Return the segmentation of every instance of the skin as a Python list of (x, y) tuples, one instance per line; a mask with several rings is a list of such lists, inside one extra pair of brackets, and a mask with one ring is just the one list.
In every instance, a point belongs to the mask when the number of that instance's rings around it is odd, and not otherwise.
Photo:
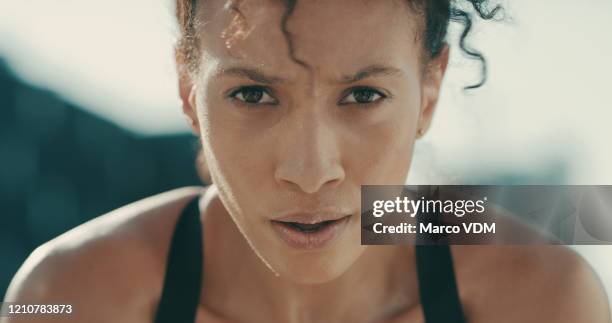
[[(205, 271), (197, 322), (423, 322), (414, 262), (414, 249), (408, 246), (377, 247), (359, 245), (359, 196), (361, 184), (403, 184), (409, 171), (414, 142), (429, 127), (448, 60), (448, 51), (424, 65), (418, 17), (399, 1), (369, 2), (350, 0), (300, 2), (287, 24), (294, 43), (294, 60), (288, 54), (287, 40), (278, 28), (285, 7), (273, 1), (253, 0), (239, 6), (248, 24), (242, 30), (232, 23), (236, 14), (224, 8), (224, 2), (211, 0), (204, 3), (199, 14), (205, 23), (198, 31), (201, 51), (199, 72), (182, 74), (179, 83), (184, 112), (201, 140), (205, 159), (214, 184), (207, 188), (184, 188), (155, 196), (107, 214), (76, 228), (38, 248), (17, 273), (6, 296), (7, 301), (46, 303), (61, 302), (73, 304), (75, 311), (69, 320), (93, 322), (151, 322), (160, 297), (169, 243), (178, 215), (189, 200), (199, 195), (204, 232)], [(574, 253), (560, 246), (452, 246), (461, 299), (470, 322), (610, 322), (606, 296), (591, 269)], [(324, 249), (301, 251), (286, 246), (271, 230), (270, 220), (288, 211), (330, 208), (339, 213), (353, 215), (345, 232)], [(268, 92), (258, 104), (243, 103), (240, 99), (255, 96), (252, 86), (265, 87)], [(363, 87), (379, 92), (368, 105), (353, 100), (364, 96)], [(67, 321), (67, 317), (38, 317), (39, 322)], [(20, 322), (19, 318), (2, 318), (1, 323)], [(235, 91), (249, 85), (251, 93)], [(178, 59), (179, 68), (187, 63)]]
[[(344, 19), (338, 19), (336, 14), (351, 6), (348, 2), (305, 3), (297, 8), (288, 25), (295, 41), (295, 56), (310, 67), (305, 69), (288, 56), (286, 39), (278, 26), (285, 7), (274, 1), (245, 2), (240, 8), (247, 22), (251, 22), (249, 36), (228, 48), (221, 35), (231, 23), (232, 13), (223, 9), (223, 1), (209, 1), (201, 9), (205, 24), (200, 32), (203, 51), (200, 71), (184, 87), (185, 111), (192, 121), (194, 131), (201, 135), (206, 161), (221, 198), (236, 224), (260, 257), (274, 272), (293, 281), (309, 284), (329, 282), (346, 271), (366, 250), (360, 244), (358, 213), (361, 184), (402, 184), (407, 176), (417, 129), (424, 128), (431, 116), (448, 56), (440, 58), (427, 81), (423, 80), (420, 53), (414, 40), (417, 26), (407, 6), (390, 2), (373, 10), (369, 5), (354, 6)], [(269, 221), (293, 210), (329, 210), (354, 215), (347, 231), (332, 248), (314, 252), (298, 253), (279, 241)], [(265, 86), (270, 89), (257, 104), (249, 104), (226, 95), (242, 86)], [(351, 103), (358, 86), (381, 92), (368, 104)], [(357, 30), (329, 37), (318, 37), (326, 30)], [(257, 82), (239, 73), (256, 73), (272, 82)], [(368, 72), (372, 74), (358, 81), (347, 80)], [(346, 52), (357, 54), (360, 59), (346, 60)], [(364, 38), (360, 32), (368, 30), (374, 37)], [(251, 72), (229, 72), (243, 69)], [(388, 29), (390, 23), (398, 27)], [(353, 17), (370, 17), (362, 20)]]

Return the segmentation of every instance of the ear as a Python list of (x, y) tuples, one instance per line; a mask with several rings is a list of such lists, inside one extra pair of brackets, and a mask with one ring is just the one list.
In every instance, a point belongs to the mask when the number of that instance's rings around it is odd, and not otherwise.
[(449, 46), (445, 44), (442, 52), (424, 67), (427, 69), (424, 74), (423, 95), (417, 128), (417, 138), (421, 138), (428, 130), (430, 126), (436, 106), (438, 102), (440, 90), (449, 61)]
[(188, 66), (183, 54), (179, 53), (179, 50), (175, 50), (175, 57), (178, 76), (179, 95), (181, 100), (183, 113), (184, 113), (191, 128), (194, 133), (199, 136), (200, 132), (199, 124), (196, 107), (195, 92), (195, 87), (192, 81), (191, 75), (188, 71)]

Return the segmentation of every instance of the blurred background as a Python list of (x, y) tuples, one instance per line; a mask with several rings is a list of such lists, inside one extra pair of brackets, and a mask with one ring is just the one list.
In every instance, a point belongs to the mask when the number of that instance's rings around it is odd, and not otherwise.
[[(177, 93), (172, 46), (176, 34), (172, 2), (164, 0), (54, 0), (0, 0), (0, 295), (4, 294), (12, 275), (35, 247), (77, 225), (129, 202), (172, 188), (199, 184), (194, 165), (197, 141), (189, 132), (181, 112)], [(507, 20), (499, 23), (477, 23), (470, 42), (485, 54), (489, 63), (489, 79), (484, 88), (465, 93), (462, 87), (478, 80), (479, 64), (463, 58), (455, 49), (432, 130), (417, 144), (414, 164), (408, 182), (414, 184), (612, 184), (612, 98), (609, 93), (609, 78), (612, 74), (612, 42), (608, 33), (612, 28), (612, 0), (509, 0), (505, 2)], [(610, 295), (612, 291), (612, 246), (575, 246), (599, 274)]]

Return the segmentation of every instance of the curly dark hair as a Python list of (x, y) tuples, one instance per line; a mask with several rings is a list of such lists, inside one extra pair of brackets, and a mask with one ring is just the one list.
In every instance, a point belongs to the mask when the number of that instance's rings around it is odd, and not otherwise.
[[(456, 22), (464, 26), (457, 45), (467, 57), (481, 61), (482, 72), (480, 82), (465, 87), (466, 90), (479, 88), (486, 82), (487, 74), (487, 66), (485, 57), (481, 52), (469, 46), (466, 40), (472, 28), (474, 13), (480, 18), (486, 20), (495, 19), (502, 9), (502, 5), (491, 5), (490, 0), (406, 0), (411, 7), (424, 17), (424, 34), (422, 40), (428, 61), (439, 56), (447, 43), (446, 39), (450, 22)], [(187, 68), (191, 71), (197, 70), (197, 60), (199, 52), (195, 30), (195, 14), (198, 0), (176, 0), (176, 13), (180, 27), (181, 37), (177, 45), (177, 54), (181, 60), (186, 63)], [(282, 0), (286, 6), (286, 10), (282, 18), (280, 27), (287, 39), (291, 57), (300, 64), (305, 65), (293, 56), (293, 47), (290, 35), (286, 27), (287, 22), (297, 4), (297, 0)], [(237, 6), (232, 8), (239, 13)]]

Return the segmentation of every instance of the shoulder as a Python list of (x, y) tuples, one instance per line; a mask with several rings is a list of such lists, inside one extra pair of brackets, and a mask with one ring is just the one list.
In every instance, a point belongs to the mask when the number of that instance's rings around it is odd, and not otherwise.
[(576, 322), (610, 323), (610, 315), (607, 297), (598, 278), (590, 266), (577, 253), (566, 247), (557, 245), (518, 245), (516, 246), (457, 246), (453, 247), (457, 279), (467, 315), (473, 322)]
[(190, 200), (204, 191), (201, 187), (189, 187), (166, 192), (128, 205), (83, 224), (38, 247), (26, 260), (13, 279), (6, 295), (6, 301), (41, 303), (72, 304), (77, 320), (96, 321), (118, 320), (110, 315), (119, 309), (125, 321), (132, 321), (141, 317), (145, 320), (161, 288), (165, 268), (164, 264), (170, 238), (178, 215)]

